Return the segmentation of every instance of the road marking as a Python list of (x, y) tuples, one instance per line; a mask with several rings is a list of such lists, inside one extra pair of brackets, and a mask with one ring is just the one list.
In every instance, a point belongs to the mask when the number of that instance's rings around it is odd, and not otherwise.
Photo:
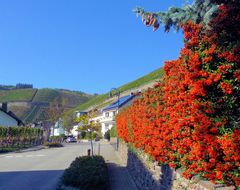
[(13, 156), (4, 156), (7, 158), (13, 158)]
[(47, 155), (34, 155), (38, 157), (43, 157)]
[(34, 158), (40, 157), (44, 157), (47, 155), (40, 154), (38, 155), (13, 155), (3, 156), (3, 158), (33, 158), (36, 157)]
[(35, 155), (26, 155), (26, 157), (33, 157)]

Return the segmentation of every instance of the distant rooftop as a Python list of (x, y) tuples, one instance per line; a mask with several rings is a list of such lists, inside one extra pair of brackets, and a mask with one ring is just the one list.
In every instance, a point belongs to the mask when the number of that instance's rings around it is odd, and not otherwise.
[(101, 111), (105, 111), (114, 109), (119, 108), (126, 104), (127, 103), (135, 97), (135, 95), (126, 95), (128, 96), (124, 96), (120, 98), (119, 97), (119, 102), (118, 100), (114, 102), (108, 106), (102, 109), (104, 110)]

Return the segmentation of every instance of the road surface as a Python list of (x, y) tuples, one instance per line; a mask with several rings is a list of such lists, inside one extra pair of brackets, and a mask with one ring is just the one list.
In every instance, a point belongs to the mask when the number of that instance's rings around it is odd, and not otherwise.
[(8, 154), (0, 155), (0, 190), (54, 190), (59, 179), (64, 171), (76, 157), (82, 155), (86, 155), (87, 151), (90, 147), (90, 143), (76, 143), (74, 144), (68, 144), (61, 148), (45, 149), (36, 151), (21, 153), (12, 153)]

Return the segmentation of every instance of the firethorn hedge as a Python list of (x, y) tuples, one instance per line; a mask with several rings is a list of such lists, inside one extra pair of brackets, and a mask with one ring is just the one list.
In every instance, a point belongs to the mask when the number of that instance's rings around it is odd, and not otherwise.
[(240, 186), (240, 84), (240, 28), (235, 26), (240, 22), (239, 10), (239, 6), (227, 5), (223, 5), (219, 7), (219, 14), (212, 20), (207, 30), (202, 24), (194, 24), (190, 22), (182, 26), (184, 33), (185, 44), (178, 59), (166, 62), (164, 67), (165, 73), (165, 77), (163, 81), (156, 84), (154, 88), (149, 89), (138, 99), (134, 101), (132, 105), (121, 111), (116, 118), (117, 124), (117, 133), (123, 140), (144, 151), (160, 162), (168, 164), (173, 168), (181, 168), (185, 169), (184, 176), (189, 179), (194, 175), (200, 175), (207, 179), (220, 183), (232, 184), (236, 186)]

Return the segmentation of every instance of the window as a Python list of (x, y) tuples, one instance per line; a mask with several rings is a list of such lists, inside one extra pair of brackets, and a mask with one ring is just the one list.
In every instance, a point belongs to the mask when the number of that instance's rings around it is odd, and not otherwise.
[(105, 115), (107, 117), (109, 117), (109, 112), (106, 112)]
[(116, 111), (113, 111), (113, 116), (117, 115), (116, 114)]

